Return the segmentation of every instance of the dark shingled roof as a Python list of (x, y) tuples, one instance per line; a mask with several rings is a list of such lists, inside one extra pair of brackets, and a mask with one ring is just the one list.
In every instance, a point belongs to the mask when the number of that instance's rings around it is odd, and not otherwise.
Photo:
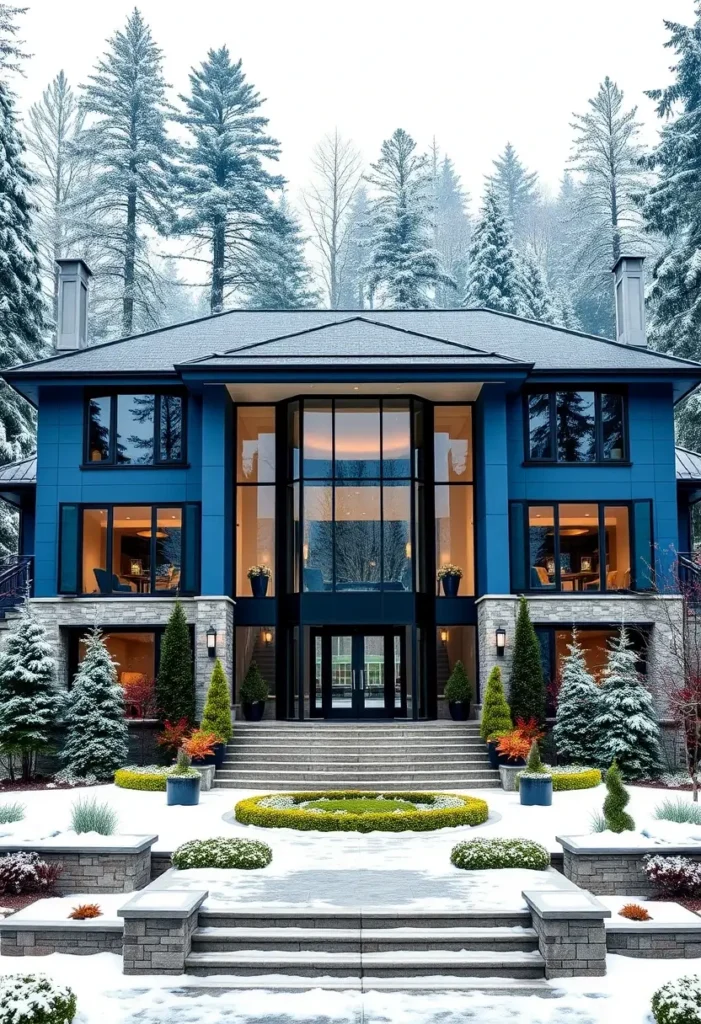
[(676, 477), (678, 481), (685, 482), (701, 482), (701, 454), (679, 446), (676, 446)]
[(36, 454), (25, 459), (5, 464), (0, 467), (0, 488), (6, 489), (10, 485), (14, 487), (18, 485), (30, 485), (36, 483), (37, 467), (37, 463)]
[[(360, 344), (363, 333), (374, 345), (380, 345), (379, 325), (414, 334), (401, 339), (396, 334), (379, 358), (387, 359), (390, 354), (405, 353), (404, 359), (435, 360), (441, 342), (457, 346), (452, 358), (463, 364), (471, 349), (474, 362), (494, 357), (531, 365), (538, 371), (674, 371), (701, 379), (701, 364), (648, 350), (630, 347), (605, 339), (483, 309), (464, 310), (390, 311), (253, 311), (235, 310), (50, 358), (7, 371), (8, 380), (37, 374), (173, 373), (173, 366), (215, 357), (208, 365), (224, 365), (220, 354), (239, 352), (251, 356), (251, 346), (266, 342), (276, 342), (268, 351), (277, 360), (299, 360), (311, 353), (308, 332), (325, 325), (339, 324), (339, 335), (346, 334), (349, 342), (334, 341), (334, 350)], [(417, 349), (428, 347), (424, 357), (418, 357)]]

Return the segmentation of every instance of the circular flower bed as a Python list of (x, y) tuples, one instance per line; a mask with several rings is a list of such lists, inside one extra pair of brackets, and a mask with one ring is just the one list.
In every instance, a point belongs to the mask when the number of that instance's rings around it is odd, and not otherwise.
[(181, 845), (172, 855), (173, 865), (178, 869), (201, 868), (216, 868), (249, 870), (267, 867), (272, 862), (272, 851), (266, 843), (252, 840), (221, 837), (204, 840), (193, 840)]
[(297, 830), (370, 832), (375, 831), (426, 831), (462, 825), (477, 825), (486, 822), (489, 813), (486, 801), (476, 798), (451, 794), (402, 792), (385, 794), (381, 792), (334, 791), (263, 795), (243, 800), (236, 805), (235, 816), (240, 823), (272, 828), (292, 828)]
[(537, 870), (546, 870), (550, 865), (550, 856), (547, 850), (539, 844), (526, 839), (505, 839), (495, 838), (469, 840), (456, 845), (451, 852), (451, 861), (455, 867), (468, 870), (499, 869), (504, 868), (523, 868)]
[(50, 978), (42, 974), (10, 975), (0, 978), (0, 1024), (70, 1024), (76, 1015), (76, 997), (70, 988), (58, 984)]

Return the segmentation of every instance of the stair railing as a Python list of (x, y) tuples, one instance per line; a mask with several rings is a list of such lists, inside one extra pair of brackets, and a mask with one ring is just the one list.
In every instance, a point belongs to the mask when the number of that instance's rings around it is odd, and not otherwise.
[(33, 557), (29, 556), (9, 556), (0, 561), (0, 609), (5, 609), (19, 605), (31, 589)]

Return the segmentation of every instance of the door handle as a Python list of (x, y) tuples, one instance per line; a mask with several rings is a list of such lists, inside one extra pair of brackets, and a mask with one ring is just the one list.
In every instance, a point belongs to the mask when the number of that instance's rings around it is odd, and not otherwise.
[(356, 670), (352, 670), (352, 690), (356, 690), (357, 689), (356, 678)]
[(363, 691), (365, 690), (365, 674), (364, 670), (360, 670), (360, 690)]

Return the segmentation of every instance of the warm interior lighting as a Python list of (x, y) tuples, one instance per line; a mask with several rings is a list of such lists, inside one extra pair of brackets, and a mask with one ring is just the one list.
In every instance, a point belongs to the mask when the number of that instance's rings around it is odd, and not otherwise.
[(440, 630), (440, 638), (443, 643), (447, 643), (447, 642), (449, 638), (449, 633), (447, 629), (444, 628)]
[[(137, 536), (149, 539), (153, 536), (152, 532), (149, 528), (148, 530), (143, 530), (137, 531)], [(163, 530), (157, 529), (155, 535), (157, 539), (165, 539), (168, 535)]]
[(309, 558), (309, 544), (304, 542), (303, 547), (303, 559), (306, 563), (307, 562)]
[(407, 559), (411, 559), (412, 553), (412, 549), (411, 542), (407, 542), (405, 546), (405, 554)]
[(263, 632), (263, 639), (266, 644), (272, 643), (273, 636), (272, 631), (268, 629)]
[(500, 627), (496, 631), (495, 635), (496, 643), (497, 656), (501, 657), (504, 655), (506, 638), (506, 633), (505, 629)]
[(216, 639), (217, 635), (214, 627), (210, 626), (206, 633), (207, 649), (209, 657), (214, 657), (216, 653)]

